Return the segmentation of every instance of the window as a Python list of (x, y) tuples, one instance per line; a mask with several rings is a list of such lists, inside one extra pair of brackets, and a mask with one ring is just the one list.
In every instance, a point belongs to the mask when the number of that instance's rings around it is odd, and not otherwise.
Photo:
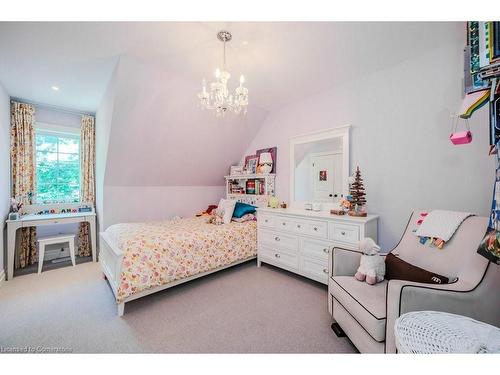
[(43, 128), (36, 128), (36, 199), (37, 203), (80, 202), (80, 135), (71, 129), (67, 132), (51, 130)]

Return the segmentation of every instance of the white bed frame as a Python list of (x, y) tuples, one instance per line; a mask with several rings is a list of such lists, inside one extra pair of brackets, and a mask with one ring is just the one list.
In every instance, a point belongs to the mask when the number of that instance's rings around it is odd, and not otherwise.
[[(106, 232), (100, 232), (99, 261), (103, 272), (109, 283), (116, 299), (120, 280), (123, 256), (123, 252), (115, 245)], [(163, 285), (148, 289), (128, 297), (121, 303), (117, 304), (118, 314), (119, 316), (123, 316), (124, 312), (125, 303), (168, 288), (193, 280), (218, 271), (243, 263), (256, 258), (256, 256), (252, 256), (245, 259), (239, 260), (230, 264), (211, 270), (204, 272), (182, 279), (171, 282)]]

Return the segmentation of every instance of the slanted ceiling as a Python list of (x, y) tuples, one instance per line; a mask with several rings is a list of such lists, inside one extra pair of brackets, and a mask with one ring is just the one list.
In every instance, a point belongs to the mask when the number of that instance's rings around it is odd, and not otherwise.
[[(237, 162), (257, 132), (267, 114), (299, 99), (310, 96), (343, 82), (381, 70), (418, 54), (437, 42), (446, 43), (445, 38), (433, 38), (440, 29), (439, 23), (167, 23), (14, 23), (0, 23), (0, 81), (10, 95), (34, 101), (88, 111), (110, 111), (109, 138), (105, 159), (104, 186), (200, 186), (221, 185), (230, 165)], [(246, 116), (227, 115), (223, 120), (199, 108), (196, 95), (203, 77), (210, 79), (216, 67), (221, 65), (222, 47), (215, 35), (221, 28), (231, 31), (234, 37), (228, 47), (228, 70), (236, 77), (245, 73), (252, 103)], [(112, 98), (102, 99), (111, 82), (114, 86)], [(57, 92), (50, 89), (54, 84), (61, 89)], [(235, 87), (237, 79), (232, 79), (229, 86)], [(464, 26), (457, 23), (457, 33)]]
[(129, 57), (122, 57), (117, 67), (116, 84), (104, 185), (121, 186), (219, 186), (224, 184), (223, 175), (228, 173), (229, 165), (239, 162), (242, 153), (257, 132), (268, 112), (253, 105), (246, 116), (236, 116), (228, 113), (224, 118), (218, 118), (212, 113), (199, 109), (195, 94), (199, 91), (199, 84), (186, 79), (181, 75), (166, 71), (160, 67)]

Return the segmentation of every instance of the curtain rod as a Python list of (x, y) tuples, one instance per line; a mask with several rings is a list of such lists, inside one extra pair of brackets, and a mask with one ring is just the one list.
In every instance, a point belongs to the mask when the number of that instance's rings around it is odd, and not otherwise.
[(16, 102), (24, 103), (29, 104), (40, 107), (42, 107), (56, 111), (70, 114), (79, 115), (88, 115), (96, 117), (94, 112), (88, 112), (76, 110), (64, 107), (37, 102), (15, 97), (11, 97), (10, 100), (11, 103)]

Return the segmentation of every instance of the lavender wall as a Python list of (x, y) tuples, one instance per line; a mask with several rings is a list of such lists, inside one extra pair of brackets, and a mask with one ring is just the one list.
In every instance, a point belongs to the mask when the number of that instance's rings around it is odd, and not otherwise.
[(9, 210), (10, 188), (10, 104), (10, 97), (0, 84), (0, 169), (0, 218), (1, 222), (0, 229), (0, 278), (4, 267), (4, 259), (5, 255), (4, 250), (5, 241), (4, 236), (4, 221), (6, 218)]
[(493, 158), (487, 155), (488, 143), (488, 114), (486, 108), (482, 108), (470, 121), (474, 139), (471, 144), (458, 147), (451, 144), (448, 139), (450, 131), (450, 113), (458, 111), (463, 90), (461, 85), (463, 60), (462, 50), (465, 43), (462, 33), (455, 36), (457, 29), (454, 24), (443, 24), (441, 37), (456, 41), (438, 49), (430, 49), (425, 53), (389, 68), (336, 87), (330, 90), (296, 102), (269, 115), (247, 150), (246, 154), (253, 153), (256, 149), (274, 146), (278, 146), (277, 182), (277, 195), (282, 200), (289, 201), (289, 138), (295, 135), (348, 124), (352, 124), (350, 165), (351, 171), (359, 165), (366, 183), (368, 206), (368, 212), (380, 214), (379, 229), (379, 241), (385, 250), (391, 249), (399, 240), (410, 213), (414, 208), (440, 208), (475, 212), (487, 216), (491, 198), (494, 169)]
[(113, 116), (115, 89), (116, 91), (117, 70), (119, 66), (119, 61), (114, 71), (111, 78), (96, 114), (95, 130), (96, 136), (96, 207), (98, 227), (100, 232), (104, 230), (104, 214), (105, 210), (104, 201), (104, 197), (105, 193), (104, 188), (108, 149)]
[(105, 206), (113, 209), (107, 209), (103, 224), (105, 228), (113, 224), (124, 222), (153, 221), (169, 219), (176, 215), (184, 217), (189, 217), (207, 208), (209, 204), (218, 204), (219, 199), (225, 195), (225, 188), (218, 186), (105, 186)]

